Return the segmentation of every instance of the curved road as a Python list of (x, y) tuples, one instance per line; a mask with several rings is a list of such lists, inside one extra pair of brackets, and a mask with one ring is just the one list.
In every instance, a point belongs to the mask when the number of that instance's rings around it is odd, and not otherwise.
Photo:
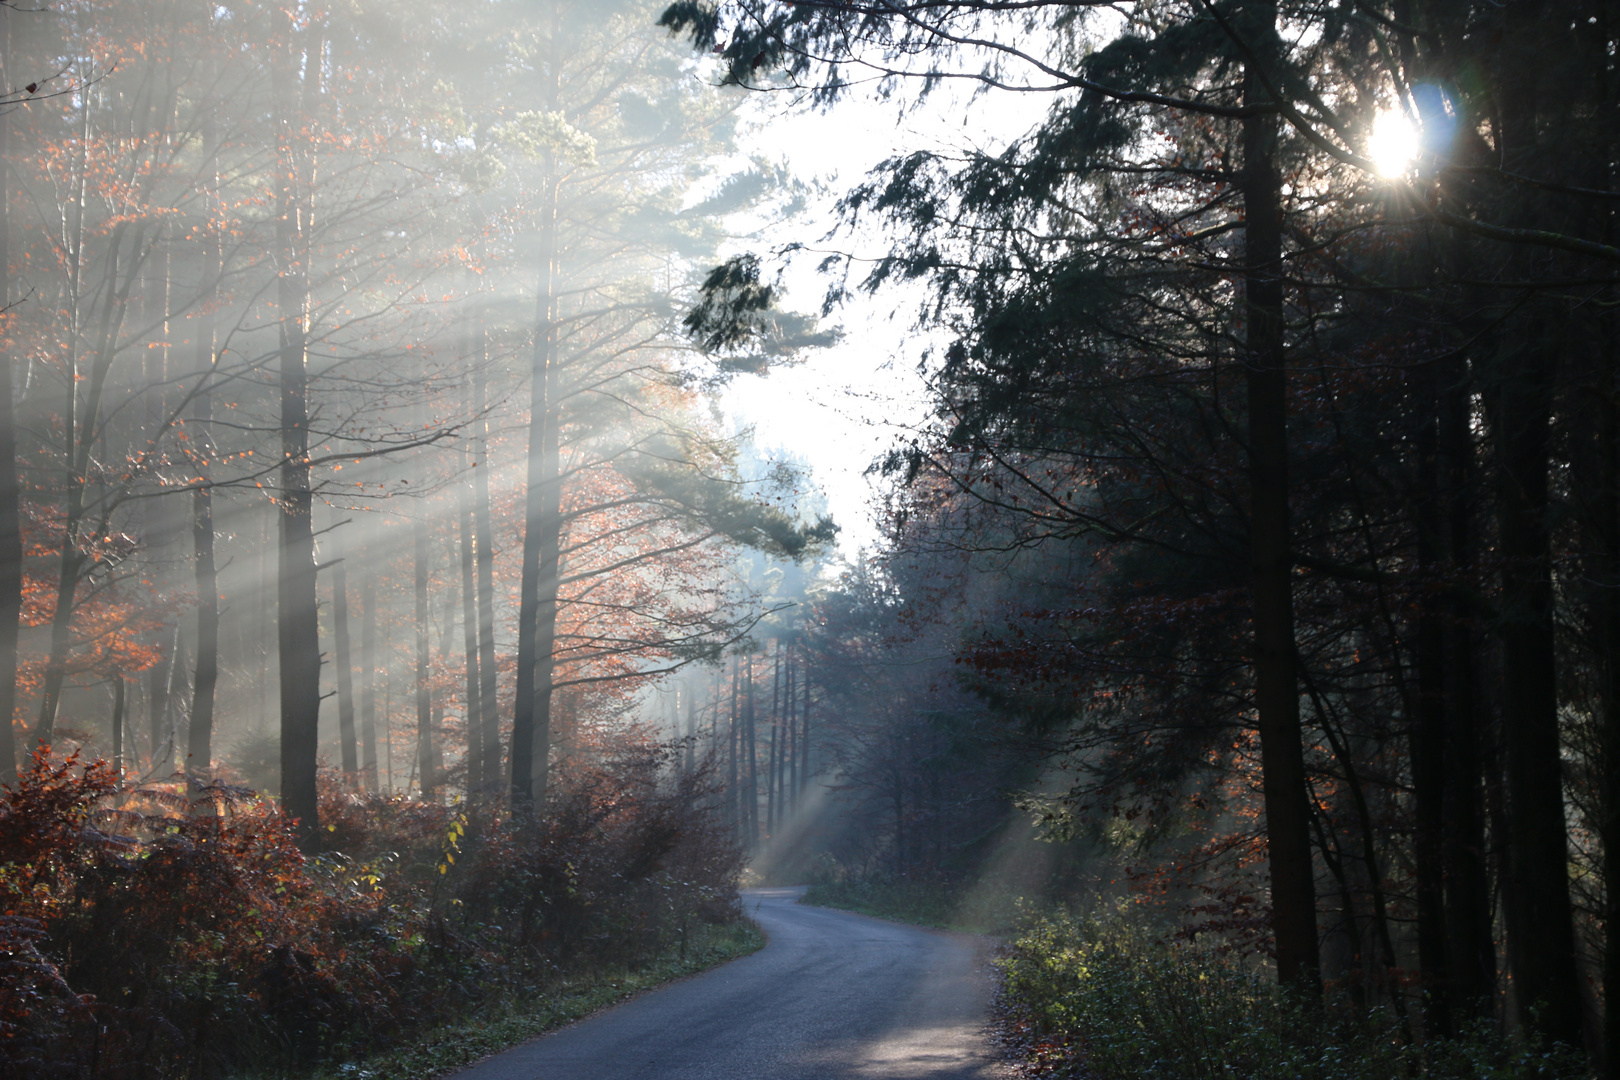
[(990, 986), (973, 946), (960, 937), (822, 908), (799, 906), (797, 888), (745, 891), (744, 904), (770, 937), (759, 952), (633, 1000), (479, 1063), (457, 1075), (456, 1080), (784, 1080), (989, 1080), (1002, 1075), (984, 1036)]

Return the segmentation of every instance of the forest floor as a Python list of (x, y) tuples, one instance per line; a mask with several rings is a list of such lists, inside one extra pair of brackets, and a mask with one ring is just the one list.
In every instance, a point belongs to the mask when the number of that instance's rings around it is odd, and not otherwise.
[(684, 957), (668, 956), (635, 971), (602, 971), (570, 979), (540, 997), (509, 998), (482, 1007), (463, 1021), (424, 1032), (408, 1044), (365, 1059), (321, 1067), (307, 1080), (429, 1080), (463, 1068), (661, 986), (697, 974), (759, 950), (767, 942), (757, 923), (747, 919), (733, 924), (702, 928)]

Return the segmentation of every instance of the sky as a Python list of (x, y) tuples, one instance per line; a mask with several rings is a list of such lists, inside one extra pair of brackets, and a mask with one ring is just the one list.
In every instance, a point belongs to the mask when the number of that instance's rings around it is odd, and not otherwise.
[[(828, 320), (843, 327), (839, 345), (807, 355), (796, 367), (736, 379), (722, 396), (721, 406), (736, 430), (753, 427), (755, 443), (764, 454), (787, 454), (808, 463), (841, 529), (840, 548), (847, 559), (882, 539), (871, 512), (875, 480), (864, 475), (870, 464), (927, 415), (928, 405), (918, 364), (930, 342), (911, 328), (922, 291), (898, 286), (873, 297), (859, 295)], [(742, 137), (743, 153), (785, 163), (800, 180), (818, 182), (822, 191), (796, 219), (772, 224), (764, 237), (738, 239), (738, 249), (763, 251), (798, 241), (813, 250), (793, 258), (784, 268), (785, 308), (811, 312), (818, 308), (828, 283), (815, 269), (823, 254), (836, 249), (860, 257), (883, 253), (884, 237), (875, 230), (827, 241), (835, 199), (883, 160), (900, 151), (970, 145), (995, 152), (1033, 125), (1050, 102), (1046, 95), (994, 95), (972, 100), (965, 93), (941, 91), (900, 119), (896, 105), (851, 99), (824, 113), (805, 108), (786, 94), (758, 94), (748, 107)]]

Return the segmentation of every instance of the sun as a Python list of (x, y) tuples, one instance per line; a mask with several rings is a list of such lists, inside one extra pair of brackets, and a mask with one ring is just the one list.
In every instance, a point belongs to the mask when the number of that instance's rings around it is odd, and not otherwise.
[(1388, 179), (1403, 175), (1417, 156), (1420, 148), (1419, 132), (1403, 110), (1396, 109), (1381, 110), (1375, 118), (1372, 133), (1367, 145), (1367, 152), (1379, 176)]

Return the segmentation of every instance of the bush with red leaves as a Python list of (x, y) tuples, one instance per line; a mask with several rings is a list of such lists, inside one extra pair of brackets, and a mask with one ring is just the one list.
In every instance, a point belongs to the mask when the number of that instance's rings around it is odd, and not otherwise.
[(632, 967), (683, 946), (690, 925), (736, 918), (737, 850), (718, 837), (703, 777), (670, 778), (657, 751), (645, 749), (589, 768), (554, 792), (544, 815), (516, 820), (491, 807), (450, 807), (408, 799), (322, 791), (326, 852), (306, 858), (278, 809), (248, 792), (216, 787), (194, 800), (173, 786), (120, 790), (110, 765), (36, 753), (32, 765), (0, 799), (0, 1076), (24, 1078), (69, 1076), (113, 1080), (223, 1076), (241, 1068), (304, 1067), (394, 1045), (420, 1028), (452, 1018), (489, 996), (530, 991), (583, 968)]

